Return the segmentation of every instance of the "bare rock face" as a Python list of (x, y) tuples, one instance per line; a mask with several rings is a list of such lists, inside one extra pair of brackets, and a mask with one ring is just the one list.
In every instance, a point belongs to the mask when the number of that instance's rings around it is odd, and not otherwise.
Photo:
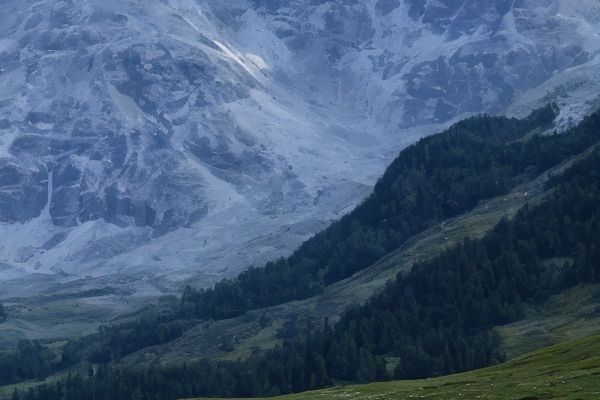
[(300, 72), (290, 79), (300, 86), (299, 76), (310, 76), (305, 89), (311, 100), (325, 104), (336, 103), (363, 113), (390, 129), (447, 123), (459, 117), (480, 112), (504, 112), (509, 109), (522, 113), (547, 93), (557, 88), (570, 99), (554, 95), (547, 96), (544, 101), (552, 99), (566, 104), (594, 102), (598, 86), (592, 83), (587, 92), (573, 89), (588, 79), (598, 61), (600, 5), (592, 1), (573, 2), (566, 0), (539, 1), (531, 0), (435, 0), (319, 1), (315, 2), (255, 0), (251, 1), (223, 2), (208, 0), (219, 15), (238, 32), (246, 36), (257, 21), (265, 21), (266, 30), (273, 31), (292, 53), (293, 68), (286, 68), (282, 73)]
[(241, 269), (290, 252), (303, 240), (351, 208), (365, 196), (385, 166), (403, 146), (462, 117), (481, 112), (522, 114), (548, 101), (556, 101), (564, 108), (561, 123), (567, 124), (597, 105), (600, 37), (600, 4), (594, 0), (474, 0), (331, 0), (308, 1), (292, 0), (201, 0), (129, 1), (5, 0), (0, 30), (0, 237), (1, 279), (43, 273), (59, 281), (83, 278), (126, 287), (143, 296), (171, 292), (187, 282), (203, 285), (237, 274)]
[(45, 165), (38, 163), (32, 163), (28, 165), (14, 163), (9, 160), (4, 159), (0, 161), (0, 221), (3, 223), (13, 223), (30, 219), (40, 214), (47, 201), (47, 171)]

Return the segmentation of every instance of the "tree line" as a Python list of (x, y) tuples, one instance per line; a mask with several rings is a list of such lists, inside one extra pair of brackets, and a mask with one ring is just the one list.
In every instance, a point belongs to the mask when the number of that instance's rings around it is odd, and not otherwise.
[(310, 297), (322, 292), (323, 288), (368, 267), (383, 256), (399, 247), (405, 240), (445, 220), (470, 210), (482, 200), (505, 194), (518, 185), (529, 180), (570, 156), (581, 152), (600, 139), (599, 123), (600, 113), (594, 114), (576, 128), (563, 135), (545, 135), (535, 134), (527, 140), (522, 139), (532, 132), (541, 131), (551, 124), (557, 111), (553, 104), (533, 113), (523, 120), (485, 116), (474, 117), (456, 124), (443, 133), (425, 138), (401, 152), (376, 185), (372, 194), (353, 211), (307, 241), (288, 258), (268, 263), (262, 268), (250, 268), (233, 280), (225, 280), (208, 289), (187, 288), (182, 299), (182, 316), (204, 319), (225, 319), (241, 315), (249, 310), (263, 308)]
[[(317, 388), (340, 382), (365, 382), (377, 380), (427, 377), (473, 369), (501, 361), (500, 340), (493, 327), (520, 319), (525, 304), (538, 304), (554, 294), (580, 283), (600, 283), (600, 166), (600, 151), (596, 151), (561, 175), (550, 179), (546, 186), (554, 189), (547, 199), (535, 207), (526, 206), (511, 220), (504, 219), (482, 239), (465, 241), (430, 260), (416, 264), (408, 273), (400, 274), (366, 303), (347, 310), (339, 322), (288, 340), (278, 348), (253, 355), (244, 361), (226, 362), (204, 360), (176, 365), (131, 367), (103, 364), (86, 376), (75, 376), (22, 393), (15, 393), (16, 398), (53, 400), (90, 398), (101, 399), (171, 399), (198, 396), (269, 396)], [(579, 129), (600, 131), (600, 121), (598, 115), (583, 122)], [(542, 139), (531, 138), (542, 146), (548, 144)], [(566, 149), (556, 149), (556, 154), (566, 154)]]
[(401, 152), (376, 185), (373, 194), (352, 212), (306, 242), (288, 258), (268, 263), (262, 268), (250, 268), (233, 280), (223, 280), (210, 289), (186, 288), (182, 296), (180, 309), (152, 320), (144, 319), (108, 329), (94, 345), (96, 354), (116, 361), (121, 357), (148, 346), (165, 343), (183, 332), (181, 321), (231, 318), (249, 311), (317, 295), (327, 286), (369, 266), (384, 255), (400, 246), (406, 239), (446, 219), (471, 209), (481, 200), (503, 194), (571, 155), (581, 151), (600, 138), (600, 133), (583, 124), (568, 135), (534, 136), (533, 140), (519, 140), (533, 132), (540, 132), (550, 126), (558, 111), (555, 105), (549, 105), (522, 119), (480, 116), (460, 122), (442, 133), (425, 138)]

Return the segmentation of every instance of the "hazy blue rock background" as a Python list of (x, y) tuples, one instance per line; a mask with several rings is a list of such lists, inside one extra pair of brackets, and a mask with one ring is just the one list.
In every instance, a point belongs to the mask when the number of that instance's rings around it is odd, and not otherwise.
[(595, 0), (428, 0), (268, 1), (264, 0), (62, 1), (5, 0), (0, 3), (0, 154), (0, 297), (17, 296), (26, 284), (30, 294), (104, 286), (124, 288), (126, 294), (106, 301), (118, 303), (128, 296), (152, 296), (177, 290), (187, 281), (206, 286), (223, 277), (232, 277), (244, 267), (289, 253), (301, 241), (347, 211), (365, 196), (383, 168), (403, 146), (456, 120), (480, 112), (523, 114), (548, 101), (557, 101), (563, 109), (558, 128), (566, 126), (599, 104), (600, 3)]

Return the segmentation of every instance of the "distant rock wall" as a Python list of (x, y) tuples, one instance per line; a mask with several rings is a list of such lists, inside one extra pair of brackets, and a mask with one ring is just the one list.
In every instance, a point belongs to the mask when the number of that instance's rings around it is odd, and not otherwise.
[(0, 39), (0, 236), (7, 238), (0, 247), (0, 262), (26, 271), (71, 276), (130, 276), (164, 292), (190, 278), (204, 285), (290, 251), (303, 240), (357, 204), (401, 147), (464, 116), (482, 112), (520, 114), (551, 100), (563, 105), (565, 124), (599, 103), (600, 2), (589, 0), (474, 0), (339, 0), (123, 1), (111, 0), (10, 0), (3, 2)]

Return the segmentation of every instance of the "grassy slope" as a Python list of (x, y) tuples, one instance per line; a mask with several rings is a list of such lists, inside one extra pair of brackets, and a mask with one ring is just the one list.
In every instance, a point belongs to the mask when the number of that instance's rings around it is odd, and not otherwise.
[(600, 335), (581, 339), (574, 340), (528, 354), (504, 364), (471, 372), (431, 379), (408, 381), (397, 381), (335, 388), (286, 396), (277, 397), (281, 400), (294, 400), (307, 399), (311, 400), (348, 399), (358, 400), (367, 399), (407, 399), (414, 398), (437, 399), (530, 399), (600, 399)]
[[(537, 308), (529, 310), (526, 319), (499, 328), (504, 344), (504, 349), (509, 357), (556, 343), (564, 343), (512, 360), (505, 364), (473, 372), (428, 380), (379, 383), (331, 389), (283, 397), (282, 400), (312, 399), (317, 400), (346, 398), (351, 399), (406, 399), (423, 397), (433, 399), (544, 399), (548, 398), (565, 399), (600, 399), (600, 285), (587, 285), (574, 288), (552, 298)], [(86, 374), (88, 365), (80, 365), (50, 377), (47, 381), (51, 382), (75, 373)], [(16, 386), (21, 390), (36, 386), (40, 383), (32, 381), (0, 388), (0, 396), (10, 396)], [(586, 377), (576, 360), (591, 357), (594, 369), (589, 371), (592, 377)], [(532, 387), (556, 390), (556, 396), (547, 396)], [(543, 386), (549, 383), (556, 383), (560, 376), (568, 378), (561, 386)], [(587, 339), (572, 339), (588, 335), (598, 335)], [(577, 386), (583, 389), (578, 395)], [(551, 374), (543, 374), (548, 371), (556, 371)], [(515, 385), (517, 389), (505, 389)], [(558, 370), (554, 370), (555, 365), (561, 366)], [(532, 382), (528, 387), (522, 383)]]
[(509, 359), (539, 348), (585, 336), (600, 335), (600, 285), (583, 285), (565, 291), (558, 295), (554, 296), (541, 305), (531, 308), (526, 312), (527, 316), (521, 320), (498, 328), (503, 340), (503, 350)]
[[(20, 339), (40, 340), (46, 342), (61, 342), (66, 338), (79, 337), (97, 332), (99, 326), (123, 315), (137, 311), (145, 305), (148, 299), (142, 297), (134, 299), (127, 297), (132, 293), (125, 290), (112, 288), (102, 279), (96, 279), (86, 284), (84, 279), (66, 283), (57, 283), (50, 277), (40, 274), (33, 275), (3, 282), (5, 286), (9, 284), (18, 287), (37, 287), (44, 285), (46, 294), (28, 297), (24, 292), (22, 297), (3, 298), (2, 303), (6, 307), (9, 318), (7, 322), (0, 325), (0, 351), (11, 350), (15, 348)], [(96, 289), (89, 289), (97, 286), (103, 287)], [(123, 297), (130, 298), (126, 303)]]

